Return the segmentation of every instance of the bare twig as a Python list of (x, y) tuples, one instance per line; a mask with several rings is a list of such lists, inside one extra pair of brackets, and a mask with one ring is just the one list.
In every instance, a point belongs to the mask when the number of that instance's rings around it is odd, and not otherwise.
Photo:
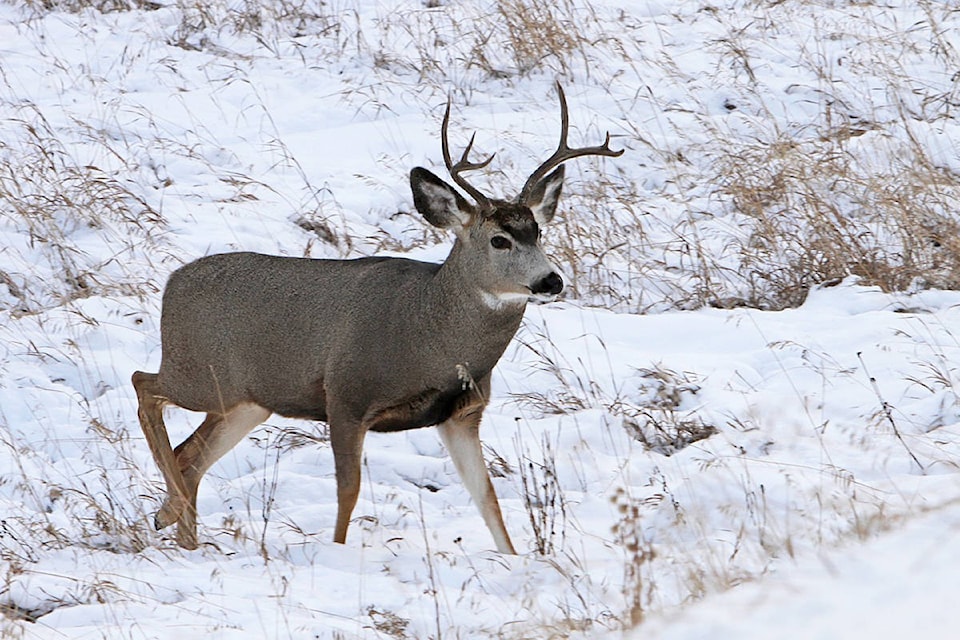
[(893, 417), (891, 405), (883, 398), (876, 379), (870, 374), (861, 352), (857, 351), (857, 356), (861, 363), (865, 374), (867, 375), (873, 390), (879, 401), (884, 414), (896, 437), (900, 441), (911, 458), (919, 468), (923, 474), (926, 474), (926, 469), (909, 447), (903, 437)]

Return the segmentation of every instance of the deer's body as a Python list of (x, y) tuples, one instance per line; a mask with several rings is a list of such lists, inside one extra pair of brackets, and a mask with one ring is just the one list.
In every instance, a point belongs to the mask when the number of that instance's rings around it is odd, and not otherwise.
[[(285, 417), (328, 420), (328, 410), (351, 423), (364, 423), (367, 430), (390, 431), (436, 425), (450, 417), (454, 401), (471, 382), (487, 377), (516, 331), (524, 313), (523, 298), (495, 309), (482, 300), (483, 292), (466, 290), (457, 270), (456, 256), (442, 265), (399, 258), (364, 258), (353, 260), (320, 260), (269, 256), (251, 253), (231, 253), (204, 257), (172, 273), (164, 295), (162, 326), (163, 358), (157, 380), (171, 403), (193, 411), (216, 412), (240, 403), (252, 403)], [(457, 327), (455, 335), (444, 331), (447, 327)], [(482, 338), (470, 341), (464, 335)]]
[[(193, 262), (172, 273), (164, 293), (161, 321), (162, 356), (159, 374), (136, 372), (132, 377), (139, 399), (139, 417), (151, 451), (167, 483), (168, 495), (156, 516), (157, 529), (178, 522), (178, 542), (187, 549), (196, 547), (196, 496), (201, 477), (212, 464), (273, 413), (328, 422), (338, 490), (338, 511), (333, 540), (343, 543), (359, 492), (362, 445), (366, 431), (393, 431), (437, 425), (446, 448), (501, 552), (515, 554), (482, 455), (478, 426), (489, 396), (491, 372), (520, 325), (528, 296), (555, 296), (563, 284), (539, 246), (539, 225), (553, 218), (563, 179), (562, 161), (585, 154), (620, 155), (604, 146), (573, 150), (566, 147), (566, 104), (561, 90), (562, 139), (557, 152), (532, 175), (514, 202), (486, 198), (458, 174), (487, 164), (467, 162), (470, 144), (458, 163), (451, 162), (446, 139), (449, 105), (442, 133), (444, 160), (455, 182), (476, 199), (470, 205), (455, 189), (422, 167), (410, 172), (415, 207), (433, 225), (455, 231), (457, 238), (447, 259), (440, 265), (399, 258), (364, 258), (353, 260), (320, 260), (239, 253), (212, 255)], [(207, 413), (205, 421), (175, 450), (171, 447), (161, 412), (168, 404)]]

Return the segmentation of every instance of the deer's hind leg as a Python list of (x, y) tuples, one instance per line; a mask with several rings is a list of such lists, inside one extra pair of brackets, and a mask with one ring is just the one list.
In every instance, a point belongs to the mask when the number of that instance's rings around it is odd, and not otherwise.
[(157, 515), (156, 525), (161, 528), (177, 522), (177, 541), (182, 547), (190, 549), (197, 547), (196, 521), (197, 515), (196, 504), (199, 485), (204, 474), (215, 462), (236, 445), (257, 426), (266, 420), (272, 412), (253, 403), (242, 403), (224, 412), (208, 413), (201, 425), (183, 442), (174, 451), (178, 468), (183, 479), (185, 492), (182, 500), (170, 493)]
[[(138, 417), (152, 455), (167, 484), (167, 497), (161, 510), (155, 517), (155, 527), (160, 529), (177, 520), (187, 501), (188, 492), (186, 483), (169, 440), (162, 413), (163, 407), (169, 402), (160, 392), (156, 374), (137, 371), (132, 375), (132, 383), (138, 396)], [(180, 541), (181, 546), (188, 548), (196, 548), (195, 535), (191, 547), (189, 540)]]
[(139, 401), (138, 416), (153, 457), (166, 482), (167, 496), (154, 519), (154, 525), (158, 530), (178, 522), (177, 539), (179, 546), (194, 550), (197, 546), (196, 523), (196, 500), (200, 479), (212, 464), (244, 438), (251, 430), (269, 417), (270, 411), (254, 404), (240, 404), (224, 412), (209, 413), (198, 429), (174, 450), (171, 445), (162, 414), (163, 405), (171, 403), (162, 394), (157, 383), (157, 374), (135, 372), (132, 379)]

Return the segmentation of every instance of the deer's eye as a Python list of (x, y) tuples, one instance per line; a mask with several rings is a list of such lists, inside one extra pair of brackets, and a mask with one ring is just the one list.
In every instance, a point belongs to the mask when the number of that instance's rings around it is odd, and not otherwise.
[(503, 236), (493, 236), (490, 242), (492, 247), (499, 250), (503, 250), (508, 249), (512, 247), (511, 241), (507, 238)]

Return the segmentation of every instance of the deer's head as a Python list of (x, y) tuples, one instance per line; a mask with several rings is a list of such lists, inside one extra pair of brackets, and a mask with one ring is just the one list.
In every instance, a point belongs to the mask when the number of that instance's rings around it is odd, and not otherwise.
[(452, 186), (422, 167), (413, 168), (410, 175), (415, 207), (433, 226), (453, 230), (458, 238), (461, 259), (471, 271), (471, 276), (492, 303), (523, 302), (530, 296), (549, 297), (559, 294), (563, 287), (562, 279), (544, 253), (540, 244), (540, 226), (553, 220), (562, 187), (564, 172), (563, 163), (573, 158), (589, 155), (617, 157), (624, 152), (611, 150), (609, 132), (603, 145), (571, 149), (567, 144), (569, 121), (565, 95), (558, 82), (557, 87), (561, 109), (561, 135), (557, 150), (529, 176), (518, 196), (513, 201), (487, 197), (463, 177), (463, 171), (482, 169), (492, 161), (493, 155), (480, 162), (469, 162), (468, 157), (473, 145), (475, 133), (456, 164), (451, 159), (447, 134), (450, 115), (450, 103), (448, 99), (441, 132), (444, 162), (454, 182), (473, 199), (469, 202)]

